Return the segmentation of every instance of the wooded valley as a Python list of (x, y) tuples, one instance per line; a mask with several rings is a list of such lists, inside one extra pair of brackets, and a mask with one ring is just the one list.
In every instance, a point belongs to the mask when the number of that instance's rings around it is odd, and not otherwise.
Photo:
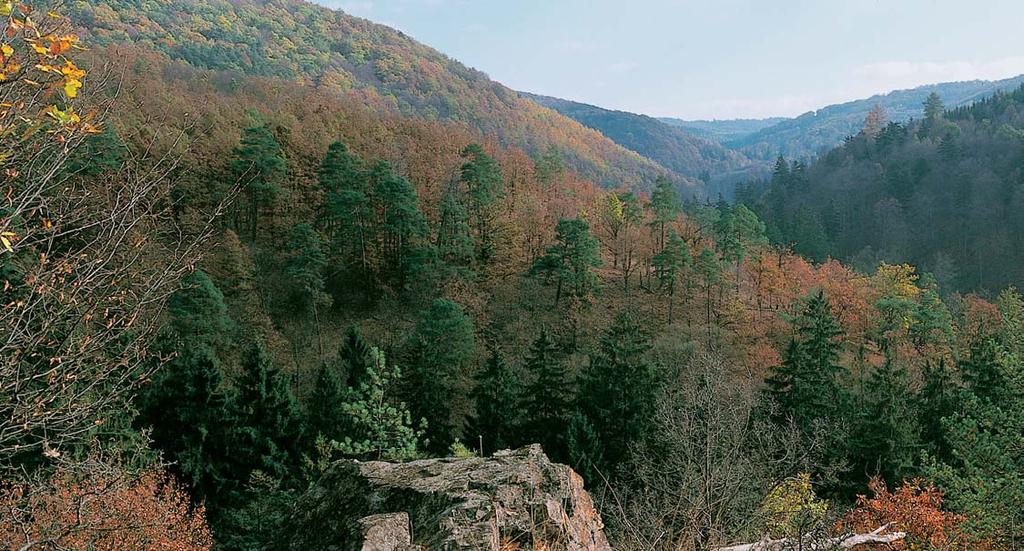
[[(177, 0), (0, 4), (0, 178), (4, 196), (0, 214), (0, 543), (5, 549), (287, 549), (319, 480), (342, 460), (403, 462), (438, 457), (473, 458), (534, 444), (581, 475), (614, 549), (707, 550), (762, 541), (781, 549), (854, 548), (850, 535), (891, 534), (856, 549), (1017, 550), (1024, 535), (1024, 315), (1021, 203), (1024, 199), (1024, 87), (947, 110), (938, 94), (928, 96), (920, 118), (897, 122), (878, 104), (855, 134), (816, 159), (779, 156), (768, 176), (753, 170), (729, 203), (704, 190), (700, 176), (649, 158), (591, 128), (544, 107), (392, 29), (298, 0)], [(693, 161), (732, 172), (753, 165), (741, 152), (689, 136), (718, 157)], [(540, 528), (528, 541), (496, 532), (502, 549), (547, 549)], [(674, 129), (655, 143), (674, 144)]]

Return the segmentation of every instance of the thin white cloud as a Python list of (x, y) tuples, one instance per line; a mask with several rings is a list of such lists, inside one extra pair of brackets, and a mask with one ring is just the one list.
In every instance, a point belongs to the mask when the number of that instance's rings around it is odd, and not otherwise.
[[(777, 97), (755, 98), (724, 98), (692, 103), (686, 106), (684, 118), (717, 119), (750, 118), (759, 118), (773, 116), (795, 116), (822, 106), (821, 98), (808, 95), (786, 95)], [(671, 112), (660, 112), (656, 109), (650, 109), (658, 116), (680, 116)]]
[(986, 61), (919, 62), (895, 61), (868, 64), (855, 67), (851, 72), (851, 76), (857, 80), (858, 85), (878, 91), (883, 91), (908, 88), (932, 83), (972, 80), (995, 80), (1024, 74), (1024, 56), (1018, 56)]
[(610, 64), (605, 67), (607, 72), (615, 75), (628, 73), (638, 68), (640, 64), (633, 62), (619, 62)]

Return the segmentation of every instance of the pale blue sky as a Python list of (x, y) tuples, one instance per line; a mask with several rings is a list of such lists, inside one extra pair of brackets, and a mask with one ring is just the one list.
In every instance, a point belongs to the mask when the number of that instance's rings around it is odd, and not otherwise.
[(1024, 73), (1024, 0), (951, 1), (947, 0), (557, 0), (315, 0), (321, 4), (392, 26), (513, 88), (656, 116), (719, 118), (791, 116), (829, 104), (922, 84), (955, 80), (1004, 78)]

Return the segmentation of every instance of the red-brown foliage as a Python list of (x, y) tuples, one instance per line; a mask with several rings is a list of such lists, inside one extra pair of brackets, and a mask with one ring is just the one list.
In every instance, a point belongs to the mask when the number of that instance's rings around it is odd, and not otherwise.
[(130, 476), (117, 469), (92, 464), (85, 470), (61, 468), (47, 483), (37, 486), (9, 484), (0, 489), (0, 549), (87, 549), (99, 551), (150, 550), (187, 551), (212, 549), (212, 541), (202, 506), (192, 507), (186, 494), (169, 475), (160, 470), (150, 470), (136, 476)]
[(920, 479), (905, 481), (899, 489), (891, 492), (882, 479), (876, 477), (868, 485), (874, 497), (860, 496), (857, 502), (857, 508), (850, 512), (840, 525), (842, 529), (857, 532), (869, 532), (887, 524), (890, 531), (902, 531), (908, 535), (903, 541), (888, 544), (885, 548), (890, 549), (930, 551), (947, 551), (985, 548), (975, 544), (969, 545), (962, 529), (964, 517), (942, 510), (943, 493), (928, 482)]

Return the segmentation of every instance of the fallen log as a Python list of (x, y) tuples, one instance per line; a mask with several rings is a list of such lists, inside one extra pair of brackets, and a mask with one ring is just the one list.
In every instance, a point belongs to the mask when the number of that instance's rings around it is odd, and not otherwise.
[(850, 534), (842, 536), (829, 538), (814, 538), (808, 535), (798, 540), (791, 538), (786, 538), (773, 540), (767, 537), (758, 542), (718, 548), (714, 551), (785, 551), (795, 549), (803, 549), (809, 551), (820, 551), (840, 549), (850, 549), (859, 545), (880, 544), (886, 544), (901, 540), (907, 535), (903, 532), (884, 533), (890, 525), (885, 525), (869, 533), (859, 534)]

